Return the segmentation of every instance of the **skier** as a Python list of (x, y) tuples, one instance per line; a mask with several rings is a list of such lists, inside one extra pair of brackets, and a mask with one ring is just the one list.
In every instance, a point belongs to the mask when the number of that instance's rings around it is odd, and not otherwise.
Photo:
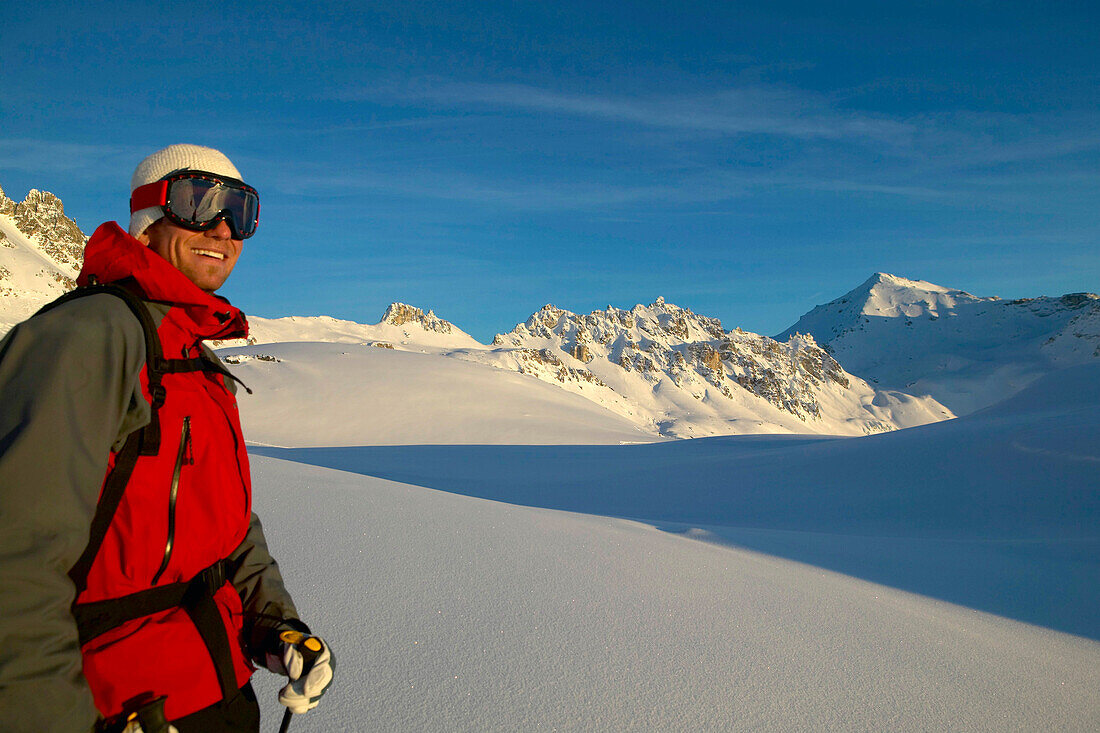
[(313, 708), (331, 683), (334, 663), (329, 647), (300, 620), (252, 508), (250, 477), (231, 376), (201, 340), (245, 337), (248, 327), (243, 313), (215, 294), (230, 274), (258, 223), (259, 196), (222, 152), (196, 145), (171, 145), (142, 160), (132, 177), (129, 234), (112, 221), (99, 226), (88, 242), (77, 289), (15, 328), (0, 342), (0, 688), (0, 728), (6, 731), (180, 731), (258, 731), (259, 709), (249, 681), (255, 663), (290, 678), (278, 700), (297, 714)]

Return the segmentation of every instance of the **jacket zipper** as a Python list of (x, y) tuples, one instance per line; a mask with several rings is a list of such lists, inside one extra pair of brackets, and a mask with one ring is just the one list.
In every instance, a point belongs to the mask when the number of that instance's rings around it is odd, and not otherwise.
[(174, 546), (175, 518), (175, 512), (180, 478), (185, 459), (190, 463), (189, 450), (191, 441), (190, 428), (190, 416), (185, 416), (183, 422), (180, 441), (171, 482), (169, 498), (168, 531), (166, 544), (163, 559), (160, 567), (152, 579), (151, 585), (155, 585), (168, 566)]
[[(215, 400), (218, 402), (221, 414), (225, 420), (234, 441), (234, 455), (236, 459), (238, 470), (237, 474), (240, 479), (241, 484), (241, 489), (244, 495), (246, 511), (251, 512), (251, 498), (244, 477), (247, 472), (241, 464), (240, 451), (240, 436), (234, 424), (239, 424), (239, 416), (237, 423), (235, 423), (228, 410), (220, 400)], [(222, 389), (230, 396), (232, 402), (235, 404), (235, 398), (224, 382), (221, 385)], [(251, 395), (251, 391), (246, 387), (245, 388)]]

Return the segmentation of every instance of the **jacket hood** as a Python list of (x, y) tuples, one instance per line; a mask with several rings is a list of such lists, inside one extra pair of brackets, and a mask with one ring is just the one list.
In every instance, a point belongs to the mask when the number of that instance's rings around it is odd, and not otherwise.
[(242, 338), (247, 336), (248, 325), (244, 313), (223, 298), (204, 292), (171, 264), (124, 231), (116, 222), (107, 222), (98, 227), (86, 244), (83, 265), (77, 280), (78, 287), (97, 282), (105, 284), (131, 278), (137, 282), (149, 300), (165, 302), (179, 309), (193, 324), (195, 334), (204, 339)]

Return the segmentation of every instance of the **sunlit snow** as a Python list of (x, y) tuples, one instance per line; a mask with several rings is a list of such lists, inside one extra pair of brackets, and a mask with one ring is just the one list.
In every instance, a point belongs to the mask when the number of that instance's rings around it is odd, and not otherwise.
[[(307, 449), (254, 447), (256, 502), (303, 613), (338, 649), (338, 683), (319, 709), (294, 722), (296, 731), (423, 730), (1091, 730), (1100, 725), (1100, 612), (1097, 520), (1100, 515), (1100, 368), (1094, 364), (1047, 379), (997, 408), (966, 418), (866, 438), (752, 436), (634, 445), (461, 445), (467, 425), (460, 412), (424, 410), (396, 424), (409, 435), (418, 421), (435, 444)], [(260, 679), (266, 714), (275, 717), (274, 680)], [(274, 428), (246, 410), (246, 431), (263, 435)], [(554, 432), (555, 414), (541, 413), (543, 434)], [(470, 420), (476, 435), (488, 436), (489, 420)], [(422, 373), (410, 382), (421, 390), (431, 381)], [(362, 417), (368, 433), (377, 434), (374, 418)], [(449, 385), (441, 380), (434, 393), (444, 399)], [(305, 432), (299, 445), (320, 445)]]

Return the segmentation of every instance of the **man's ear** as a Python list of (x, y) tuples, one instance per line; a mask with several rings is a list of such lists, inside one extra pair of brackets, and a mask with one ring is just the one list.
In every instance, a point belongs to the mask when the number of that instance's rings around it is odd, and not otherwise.
[(148, 247), (150, 240), (150, 231), (164, 220), (162, 218), (158, 219), (148, 226), (146, 228), (143, 232), (135, 237), (139, 242)]

